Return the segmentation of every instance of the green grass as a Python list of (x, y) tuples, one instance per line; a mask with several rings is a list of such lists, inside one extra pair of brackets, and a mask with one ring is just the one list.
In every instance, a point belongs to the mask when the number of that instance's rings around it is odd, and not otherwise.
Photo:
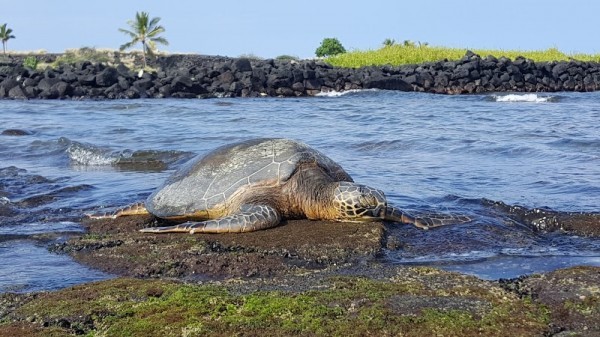
[[(468, 49), (427, 46), (412, 46), (394, 45), (375, 50), (369, 50), (363, 51), (359, 50), (333, 56), (327, 58), (326, 61), (334, 66), (353, 68), (368, 66), (390, 65), (395, 66), (407, 64), (418, 64), (428, 62), (433, 62), (446, 59), (451, 60), (458, 60), (464, 56)], [(546, 50), (532, 51), (471, 49), (474, 52), (482, 57), (492, 55), (498, 58), (503, 56), (514, 60), (519, 55), (537, 62), (544, 61), (558, 61), (574, 59), (582, 61), (593, 61), (600, 62), (600, 54), (591, 55), (587, 54), (566, 54), (555, 48), (551, 48)]]

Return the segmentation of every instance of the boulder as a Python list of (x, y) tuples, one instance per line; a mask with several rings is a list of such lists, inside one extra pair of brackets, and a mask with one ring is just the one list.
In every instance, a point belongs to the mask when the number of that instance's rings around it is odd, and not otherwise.
[(567, 63), (565, 62), (558, 62), (552, 69), (552, 74), (555, 79), (558, 79), (560, 76), (561, 75), (567, 72), (569, 67)]
[(304, 85), (305, 89), (310, 90), (321, 90), (322, 82), (322, 80), (320, 79), (308, 79), (304, 81)]
[(159, 86), (158, 93), (160, 97), (162, 97), (167, 98), (165, 97), (170, 97), (172, 90), (172, 89), (171, 85), (167, 84), (160, 87)]
[(49, 91), (52, 87), (52, 86), (61, 81), (59, 78), (52, 78), (44, 77), (46, 78), (41, 79), (37, 86), (39, 90), (44, 91)]
[(56, 83), (50, 88), (51, 91), (55, 91), (59, 99), (60, 98), (65, 98), (66, 96), (70, 96), (72, 92), (72, 87), (67, 83), (63, 81), (60, 81)]
[(251, 72), (252, 70), (252, 66), (250, 60), (246, 58), (240, 58), (235, 60), (232, 64), (232, 70), (240, 72)]
[(97, 86), (102, 87), (109, 87), (117, 83), (119, 74), (117, 70), (115, 68), (111, 67), (107, 67), (95, 76), (95, 82)]
[(15, 86), (8, 91), (8, 98), (15, 99), (26, 99), (28, 98), (26, 94), (20, 86)]
[(181, 76), (177, 76), (171, 81), (171, 85), (174, 91), (185, 91), (193, 86), (193, 82), (190, 76), (188, 75), (179, 75)]
[(117, 82), (119, 86), (122, 90), (125, 90), (129, 88), (130, 86), (129, 82), (125, 77), (119, 76), (118, 78), (118, 82)]
[(129, 79), (135, 77), (135, 75), (133, 72), (132, 73), (128, 67), (122, 64), (120, 64), (115, 68), (118, 74), (119, 75), (127, 79)]
[(0, 87), (2, 87), (7, 93), (13, 88), (19, 86), (19, 82), (15, 79), (10, 77), (0, 83)]
[(77, 76), (77, 83), (78, 81), (80, 85), (84, 85), (88, 86), (95, 85), (96, 81), (96, 75), (92, 74), (87, 74), (85, 75), (81, 75)]
[(219, 85), (225, 85), (229, 86), (230, 85), (235, 81), (235, 77), (231, 71), (226, 71), (217, 76), (216, 81)]
[(133, 82), (133, 87), (135, 87), (141, 89), (141, 91), (143, 91), (147, 90), (153, 86), (154, 84), (151, 78), (148, 78), (144, 77), (140, 79)]
[(381, 89), (388, 90), (409, 91), (413, 91), (413, 87), (408, 83), (402, 79), (400, 75), (395, 75), (391, 76), (379, 76), (370, 78), (365, 81), (362, 88), (369, 89)]

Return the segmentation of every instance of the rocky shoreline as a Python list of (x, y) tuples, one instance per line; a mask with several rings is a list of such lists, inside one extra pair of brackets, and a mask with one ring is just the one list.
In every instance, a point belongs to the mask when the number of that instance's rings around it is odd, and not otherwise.
[[(156, 224), (157, 219), (147, 216), (133, 216), (114, 219), (82, 221), (87, 230), (53, 246), (54, 251), (68, 254), (81, 263), (117, 275), (114, 279), (78, 285), (53, 292), (0, 294), (0, 336), (43, 336), (103, 335), (112, 336), (227, 336), (232, 335), (255, 336), (432, 336), (596, 336), (600, 335), (600, 267), (575, 267), (509, 280), (490, 281), (429, 267), (417, 267), (381, 264), (378, 260), (384, 250), (401, 248), (389, 239), (385, 224), (377, 223), (333, 223), (303, 220), (293, 220), (273, 229), (242, 234), (200, 235), (173, 234), (153, 235), (139, 233), (137, 229)], [(557, 222), (570, 224), (568, 230), (561, 224), (549, 229), (575, 234), (599, 235), (597, 214), (558, 214)], [(533, 226), (550, 215), (513, 207), (511, 213), (523, 215)]]
[[(153, 64), (155, 71), (137, 72), (120, 63), (113, 66), (88, 61), (41, 70), (33, 70), (23, 67), (24, 56), (14, 57), (0, 61), (0, 98), (17, 99), (109, 99), (247, 97), (298, 97), (313, 96), (322, 92), (336, 91), (340, 92), (357, 89), (379, 89), (424, 92), (443, 94), (463, 94), (493, 92), (524, 92), (593, 91), (600, 89), (600, 64), (596, 62), (567, 61), (555, 62), (536, 62), (523, 58), (512, 60), (506, 58), (482, 57), (468, 51), (460, 61), (445, 60), (417, 65), (370, 67), (355, 69), (333, 67), (321, 60), (263, 60), (180, 54), (157, 57)], [(46, 55), (44, 60), (52, 62), (58, 55)]]

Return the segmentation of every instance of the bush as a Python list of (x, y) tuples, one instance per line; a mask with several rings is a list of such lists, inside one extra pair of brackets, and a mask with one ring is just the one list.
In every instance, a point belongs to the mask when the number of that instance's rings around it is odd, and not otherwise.
[(331, 56), (347, 52), (343, 46), (337, 38), (325, 38), (321, 43), (321, 45), (317, 48), (315, 53), (317, 57), (322, 57)]
[(290, 61), (294, 60), (297, 61), (299, 60), (299, 57), (290, 55), (280, 55), (276, 57), (277, 60)]
[(113, 52), (107, 51), (99, 51), (92, 47), (83, 47), (76, 50), (67, 50), (64, 54), (57, 58), (54, 65), (57, 66), (65, 64), (70, 64), (72, 65), (84, 61), (89, 61), (93, 63), (109, 63), (114, 60)]
[[(427, 62), (435, 62), (446, 59), (449, 60), (460, 60), (465, 54), (467, 49), (443, 47), (429, 46), (425, 43), (413, 44), (409, 43), (396, 44), (388, 47), (383, 47), (376, 50), (357, 50), (327, 58), (326, 61), (333, 66), (355, 68), (367, 66), (374, 66), (389, 65), (396, 66), (408, 64), (419, 64)], [(521, 56), (536, 62), (563, 61), (574, 59), (581, 61), (589, 61), (600, 62), (600, 54), (591, 55), (587, 54), (567, 54), (563, 53), (557, 49), (551, 48), (551, 49), (534, 51), (502, 50), (491, 50), (473, 49), (472, 51), (484, 58), (488, 55), (492, 55), (498, 58), (503, 56), (512, 59)]]
[(246, 53), (238, 56), (238, 58), (245, 58), (250, 60), (254, 60), (258, 61), (263, 60), (263, 58), (252, 53)]
[(24, 67), (32, 70), (36, 70), (38, 65), (38, 61), (36, 57), (34, 56), (27, 56), (23, 61), (23, 65)]

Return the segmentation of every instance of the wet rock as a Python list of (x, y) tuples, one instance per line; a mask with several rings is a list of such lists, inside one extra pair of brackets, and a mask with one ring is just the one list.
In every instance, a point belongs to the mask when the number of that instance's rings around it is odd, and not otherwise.
[(14, 87), (8, 91), (8, 98), (15, 99), (24, 99), (28, 98), (26, 94), (23, 89), (19, 86), (16, 86)]
[(504, 287), (513, 291), (525, 298), (531, 298), (534, 302), (546, 306), (549, 310), (551, 329), (556, 333), (561, 332), (561, 335), (570, 336), (600, 336), (600, 267), (575, 267), (542, 274), (502, 282)]
[[(281, 226), (269, 230), (238, 234), (199, 235), (177, 234), (152, 235), (139, 233), (137, 229), (154, 225), (157, 220), (151, 217), (130, 216), (111, 220), (85, 220), (84, 225), (88, 227), (90, 235), (71, 239), (65, 244), (55, 248), (55, 250), (67, 252), (80, 262), (110, 273), (140, 277), (168, 276), (173, 277), (191, 277), (198, 275), (217, 277), (256, 276), (278, 275), (306, 270), (327, 268), (333, 265), (373, 258), (381, 253), (385, 227), (379, 223), (333, 223), (305, 220), (289, 221)], [(107, 246), (103, 243), (115, 241), (123, 242), (118, 245)], [(161, 256), (158, 260), (152, 257)]]
[[(362, 86), (366, 89), (372, 89), (370, 88), (379, 89), (391, 90), (406, 91), (414, 91), (411, 85), (401, 78), (402, 77), (397, 75), (395, 76), (378, 76), (367, 79)], [(416, 82), (416, 80), (413, 81)]]
[(17, 86), (19, 86), (20, 83), (15, 78), (11, 78), (9, 77), (1, 82), (0, 84), (0, 88), (7, 92), (11, 90), (13, 88)]
[(537, 230), (544, 231), (563, 231), (583, 236), (600, 237), (600, 213), (565, 212), (560, 212), (548, 209), (536, 208), (531, 209), (518, 205), (509, 205), (499, 201), (483, 200), (484, 203), (501, 210), (519, 222), (528, 225)]

